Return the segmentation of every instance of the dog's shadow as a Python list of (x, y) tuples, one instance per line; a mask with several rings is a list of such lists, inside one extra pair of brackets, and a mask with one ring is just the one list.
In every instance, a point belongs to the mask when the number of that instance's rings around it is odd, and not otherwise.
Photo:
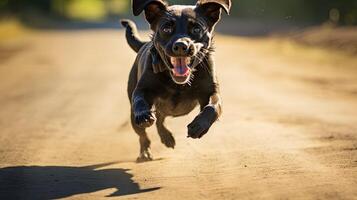
[(138, 184), (132, 180), (133, 175), (128, 173), (128, 169), (115, 168), (109, 169), (98, 169), (115, 163), (106, 163), (104, 164), (80, 167), (56, 166), (20, 166), (0, 168), (0, 199), (55, 199), (69, 197), (75, 195), (89, 193), (112, 188), (117, 190), (113, 193), (108, 195), (108, 197), (142, 193), (156, 190), (161, 188), (158, 187), (146, 189), (141, 189)]

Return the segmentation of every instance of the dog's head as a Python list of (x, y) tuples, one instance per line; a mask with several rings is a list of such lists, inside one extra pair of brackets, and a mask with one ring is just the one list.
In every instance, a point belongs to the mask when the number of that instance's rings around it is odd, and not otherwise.
[(151, 29), (154, 31), (153, 40), (155, 47), (166, 66), (168, 67), (173, 81), (178, 84), (184, 84), (189, 81), (193, 71), (197, 65), (203, 61), (210, 49), (212, 40), (212, 35), (215, 26), (221, 17), (222, 9), (228, 14), (231, 6), (231, 0), (199, 0), (195, 6), (178, 6), (180, 5), (169, 6), (165, 0), (133, 0), (132, 4), (133, 8), (133, 12), (136, 16), (145, 11), (145, 16), (150, 25)]

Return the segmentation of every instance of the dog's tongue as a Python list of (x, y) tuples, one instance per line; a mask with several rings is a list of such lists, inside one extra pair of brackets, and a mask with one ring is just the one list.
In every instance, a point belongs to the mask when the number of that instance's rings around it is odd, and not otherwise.
[(190, 70), (188, 66), (190, 61), (190, 58), (186, 57), (171, 57), (171, 62), (174, 68), (173, 71), (175, 76), (182, 76), (184, 77), (189, 75), (189, 72)]

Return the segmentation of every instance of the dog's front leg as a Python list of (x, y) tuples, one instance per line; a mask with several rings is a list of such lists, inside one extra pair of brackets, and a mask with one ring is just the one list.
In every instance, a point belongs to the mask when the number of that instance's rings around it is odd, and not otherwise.
[(207, 133), (209, 129), (212, 125), (220, 116), (222, 111), (221, 104), (221, 99), (218, 93), (215, 93), (209, 97), (209, 100), (204, 101), (200, 102), (201, 106), (201, 111), (197, 117), (188, 125), (188, 137), (194, 138), (195, 139), (200, 138)]
[(152, 126), (156, 119), (156, 118), (152, 110), (153, 101), (151, 99), (148, 95), (145, 95), (145, 91), (141, 90), (138, 89), (134, 91), (132, 99), (132, 106), (135, 119), (135, 123), (140, 127), (144, 128)]

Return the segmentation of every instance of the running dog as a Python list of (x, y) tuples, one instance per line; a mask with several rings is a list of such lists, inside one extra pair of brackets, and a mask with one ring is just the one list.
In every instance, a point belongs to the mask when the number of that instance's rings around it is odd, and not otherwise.
[(129, 46), (138, 54), (130, 72), (127, 91), (131, 104), (131, 119), (132, 127), (139, 136), (140, 146), (140, 152), (137, 162), (148, 161), (153, 159), (150, 149), (150, 142), (145, 129), (156, 123), (157, 130), (163, 144), (170, 148), (175, 148), (175, 140), (171, 132), (164, 125), (165, 118), (169, 116), (176, 117), (188, 114), (198, 105), (200, 105), (200, 112), (188, 126), (188, 137), (196, 139), (206, 134), (214, 122), (218, 119), (222, 112), (221, 101), (214, 63), (212, 42), (214, 29), (221, 17), (222, 10), (229, 14), (231, 6), (231, 0), (198, 0), (197, 4), (193, 6), (174, 5), (170, 6), (165, 0), (132, 0), (133, 14), (138, 17), (143, 11), (153, 33), (151, 41), (145, 42), (140, 39), (135, 24), (129, 20), (121, 20), (122, 25), (126, 28), (126, 38)]

